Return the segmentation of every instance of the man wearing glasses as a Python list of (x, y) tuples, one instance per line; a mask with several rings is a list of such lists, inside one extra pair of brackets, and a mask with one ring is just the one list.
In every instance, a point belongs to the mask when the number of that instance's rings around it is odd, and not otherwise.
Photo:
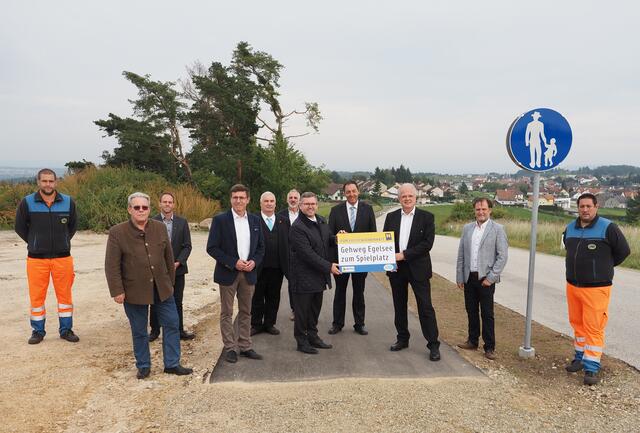
[(323, 291), (331, 287), (330, 274), (339, 275), (340, 271), (337, 264), (330, 261), (331, 254), (330, 249), (332, 235), (328, 226), (323, 218), (316, 215), (317, 209), (317, 196), (311, 192), (304, 192), (301, 197), (301, 214), (291, 226), (289, 237), (290, 253), (290, 282), (295, 313), (294, 326), (294, 334), (297, 344), (297, 350), (307, 354), (317, 354), (319, 349), (329, 349), (333, 346), (326, 343), (318, 336), (317, 324), (322, 304)]
[(111, 228), (109, 232), (105, 261), (105, 273), (111, 295), (116, 303), (123, 305), (131, 327), (138, 379), (149, 377), (151, 364), (147, 326), (148, 321), (149, 305), (153, 304), (163, 331), (162, 341), (164, 366), (164, 373), (188, 376), (193, 370), (180, 365), (180, 342), (178, 313), (173, 295), (175, 276), (174, 258), (166, 227), (163, 223), (149, 218), (150, 210), (150, 200), (148, 195), (140, 192), (135, 192), (128, 197), (128, 211), (130, 219)]

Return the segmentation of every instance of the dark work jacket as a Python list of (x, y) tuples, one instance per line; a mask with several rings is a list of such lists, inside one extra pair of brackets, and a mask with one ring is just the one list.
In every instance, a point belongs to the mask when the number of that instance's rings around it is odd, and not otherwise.
[(15, 231), (27, 244), (28, 256), (34, 258), (57, 258), (70, 256), (70, 242), (76, 231), (77, 225), (76, 207), (74, 201), (67, 195), (57, 192), (51, 207), (47, 206), (39, 191), (27, 196), (20, 202), (16, 212), (15, 225)]
[[(187, 220), (179, 216), (174, 213), (171, 240), (171, 245), (175, 261), (181, 263), (176, 270), (176, 275), (183, 275), (188, 273), (187, 261), (192, 249), (190, 231)], [(162, 219), (162, 214), (158, 214), (152, 218), (164, 223)]]
[[(234, 281), (239, 271), (235, 267), (239, 257), (237, 246), (237, 240), (234, 221), (232, 211), (228, 210), (215, 216), (212, 221), (211, 225), (206, 249), (209, 255), (213, 257), (216, 261), (214, 273), (214, 282), (224, 285), (231, 285)], [(261, 265), (264, 254), (264, 243), (259, 218), (252, 214), (248, 214), (248, 218), (250, 233), (250, 246), (249, 255), (247, 260), (253, 260), (256, 265), (252, 271), (246, 273), (246, 279), (249, 284), (255, 285), (257, 280), (257, 268)]]
[(258, 269), (258, 277), (263, 268), (274, 268), (279, 269), (284, 273), (287, 268), (288, 252), (288, 229), (282, 220), (282, 217), (274, 213), (273, 218), (274, 221), (273, 230), (270, 230), (262, 217), (261, 213), (255, 214), (259, 219), (265, 245), (265, 252), (263, 260)]
[(320, 292), (331, 286), (330, 270), (332, 264), (330, 260), (331, 234), (328, 226), (322, 217), (316, 216), (317, 224), (302, 213), (295, 221), (291, 227), (289, 235), (290, 257), (289, 264), (290, 270), (289, 287), (293, 293), (311, 293)]
[[(349, 222), (348, 204), (346, 201), (335, 206), (331, 210), (329, 216), (329, 225), (331, 234), (336, 235), (339, 231), (344, 230), (348, 233), (355, 232), (361, 233), (377, 231), (375, 216), (372, 206), (359, 199), (356, 213), (355, 226), (352, 232)], [(338, 257), (337, 247), (332, 248), (332, 259), (337, 263)]]
[(109, 232), (105, 257), (105, 273), (111, 297), (125, 293), (125, 302), (132, 304), (149, 305), (154, 303), (154, 285), (162, 302), (172, 296), (175, 279), (174, 259), (165, 224), (149, 218), (144, 231), (137, 228), (131, 220), (112, 227)]
[[(407, 247), (404, 251), (405, 261), (411, 275), (416, 281), (424, 281), (432, 277), (432, 266), (430, 256), (430, 251), (433, 245), (435, 236), (435, 231), (434, 216), (430, 212), (422, 210), (416, 207)], [(384, 225), (383, 231), (394, 231), (395, 247), (396, 253), (400, 252), (399, 247), (400, 225), (402, 208), (387, 214)]]
[(614, 266), (621, 264), (630, 253), (630, 248), (624, 236), (616, 224), (607, 219), (597, 216), (587, 227), (581, 227), (579, 218), (574, 222), (569, 223), (563, 235), (563, 240), (567, 251), (566, 258), (566, 281), (575, 286), (592, 287), (608, 286), (612, 284), (614, 273)]

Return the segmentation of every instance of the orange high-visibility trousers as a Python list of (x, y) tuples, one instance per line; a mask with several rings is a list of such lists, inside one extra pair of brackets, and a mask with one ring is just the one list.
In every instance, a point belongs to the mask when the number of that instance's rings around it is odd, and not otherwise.
[(577, 287), (567, 283), (567, 297), (569, 320), (574, 332), (574, 338), (575, 358), (583, 361), (585, 371), (599, 372), (600, 362), (604, 346), (605, 334), (605, 329), (608, 319), (608, 308), (610, 300), (611, 286), (591, 287)]
[(48, 259), (27, 258), (27, 274), (31, 307), (30, 312), (31, 329), (44, 335), (46, 315), (45, 302), (50, 281), (52, 279), (58, 304), (58, 314), (61, 333), (72, 328), (73, 305), (72, 298), (72, 287), (75, 277), (72, 256)]

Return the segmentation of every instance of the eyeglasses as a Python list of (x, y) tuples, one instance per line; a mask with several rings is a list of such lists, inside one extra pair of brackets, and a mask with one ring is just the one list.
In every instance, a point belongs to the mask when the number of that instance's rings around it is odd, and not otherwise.
[(133, 206), (132, 206), (135, 211), (145, 211), (149, 210), (149, 206), (141, 205), (135, 205)]

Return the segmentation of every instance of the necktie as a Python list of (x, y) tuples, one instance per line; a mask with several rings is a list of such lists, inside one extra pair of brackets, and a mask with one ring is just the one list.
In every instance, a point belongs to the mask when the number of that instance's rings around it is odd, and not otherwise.
[(267, 224), (270, 231), (272, 231), (273, 227), (273, 222), (271, 217), (267, 217)]
[(351, 228), (352, 233), (355, 229), (356, 209), (354, 206), (351, 206), (350, 209), (349, 223)]

